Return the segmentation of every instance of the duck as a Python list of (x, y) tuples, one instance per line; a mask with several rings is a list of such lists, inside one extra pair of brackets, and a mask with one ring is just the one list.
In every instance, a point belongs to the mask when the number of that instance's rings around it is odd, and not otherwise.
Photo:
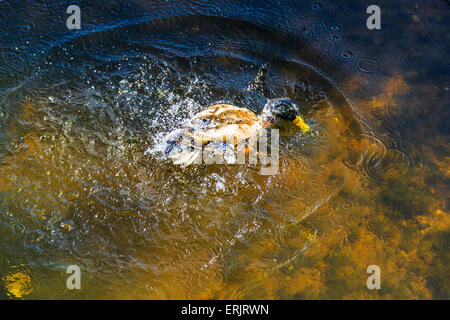
[[(162, 140), (164, 157), (172, 160), (173, 164), (185, 167), (198, 162), (203, 156), (203, 160), (211, 159), (220, 151), (226, 163), (235, 163), (235, 153), (239, 144), (252, 137), (256, 137), (265, 129), (269, 127), (278, 128), (285, 128), (290, 121), (304, 133), (310, 132), (310, 128), (300, 114), (298, 105), (289, 98), (269, 99), (263, 108), (261, 114), (257, 116), (252, 110), (225, 103), (217, 103), (210, 106), (201, 111), (188, 120), (185, 126), (167, 134)], [(248, 147), (243, 151), (248, 152)]]

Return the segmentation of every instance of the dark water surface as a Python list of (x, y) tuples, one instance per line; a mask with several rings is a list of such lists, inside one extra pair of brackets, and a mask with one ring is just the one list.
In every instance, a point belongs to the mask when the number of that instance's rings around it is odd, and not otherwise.
[[(449, 185), (450, 173), (449, 112), (450, 36), (449, 5), (447, 1), (377, 1), (381, 9), (381, 30), (368, 30), (366, 25), (368, 1), (26, 1), (0, 0), (0, 298), (238, 299), (324, 299), (449, 299)], [(286, 96), (296, 101), (312, 131), (306, 135), (281, 133), (279, 174), (263, 177), (253, 165), (199, 165), (183, 169), (144, 152), (205, 106), (220, 100), (260, 112), (267, 99)], [(82, 290), (66, 289), (67, 266), (79, 265), (82, 275)], [(66, 8), (73, 3), (81, 7), (81, 30), (68, 30)], [(381, 267), (381, 290), (367, 290), (368, 265)]]

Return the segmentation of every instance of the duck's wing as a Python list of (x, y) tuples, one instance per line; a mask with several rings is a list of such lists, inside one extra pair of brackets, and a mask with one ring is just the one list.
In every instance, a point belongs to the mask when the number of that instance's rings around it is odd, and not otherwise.
[(171, 159), (174, 164), (183, 166), (184, 167), (196, 162), (197, 158), (201, 162), (201, 154), (202, 150), (201, 145), (195, 144), (191, 137), (187, 134), (186, 130), (182, 129), (178, 129), (169, 133), (164, 138), (160, 143), (160, 149), (164, 155), (167, 159)]
[(212, 141), (216, 141), (227, 142), (232, 145), (236, 145), (242, 141), (252, 136), (256, 136), (263, 127), (261, 122), (257, 116), (250, 110), (225, 104), (211, 106), (194, 116), (188, 129), (190, 135), (197, 144), (205, 144)]
[(194, 116), (194, 119), (209, 119), (227, 123), (244, 123), (255, 122), (259, 121), (259, 120), (255, 113), (248, 109), (242, 108), (235, 106), (227, 104), (219, 104), (208, 107), (199, 113)]
[(253, 136), (257, 136), (263, 127), (257, 116), (250, 110), (230, 105), (222, 104), (210, 106), (194, 116), (185, 127), (168, 134), (163, 141), (166, 147), (166, 156), (172, 160), (174, 164), (179, 164), (183, 166), (187, 166), (198, 161), (202, 161), (202, 152), (204, 157), (212, 159), (224, 152), (225, 159), (227, 163), (233, 163), (231, 152), (241, 141)]

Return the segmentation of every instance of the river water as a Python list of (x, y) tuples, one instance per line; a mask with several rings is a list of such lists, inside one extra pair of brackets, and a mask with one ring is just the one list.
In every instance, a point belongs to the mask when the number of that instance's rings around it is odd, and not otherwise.
[[(377, 1), (381, 11), (381, 30), (369, 30), (366, 26), (368, 1), (78, 1), (81, 12), (81, 30), (68, 30), (66, 9), (73, 1), (22, 1), (0, 0), (0, 297), (16, 299), (449, 299), (449, 217), (448, 210), (450, 167), (449, 146), (449, 5), (447, 1)], [(278, 174), (265, 177), (255, 165), (199, 165), (181, 168), (146, 151), (204, 107), (220, 100), (260, 112), (268, 98), (289, 97), (297, 103), (312, 131), (306, 135), (281, 132)], [(66, 285), (69, 265), (77, 265), (81, 271), (81, 290), (69, 290)], [(369, 290), (366, 285), (369, 265), (380, 266), (381, 290)]]

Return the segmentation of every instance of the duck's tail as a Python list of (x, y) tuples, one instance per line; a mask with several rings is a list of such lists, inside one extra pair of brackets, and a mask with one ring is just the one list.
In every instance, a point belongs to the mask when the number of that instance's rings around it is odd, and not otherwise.
[(172, 149), (168, 155), (168, 158), (172, 160), (175, 165), (180, 165), (183, 167), (189, 166), (191, 164), (200, 164), (202, 160), (201, 153), (202, 155), (202, 148), (199, 146), (187, 144), (176, 144)]
[(183, 129), (178, 129), (168, 134), (163, 140), (160, 144), (161, 148), (160, 148), (165, 158), (172, 160), (174, 164), (180, 165), (184, 167), (189, 165), (195, 162), (201, 152), (201, 147), (196, 145), (191, 138), (185, 135)]

